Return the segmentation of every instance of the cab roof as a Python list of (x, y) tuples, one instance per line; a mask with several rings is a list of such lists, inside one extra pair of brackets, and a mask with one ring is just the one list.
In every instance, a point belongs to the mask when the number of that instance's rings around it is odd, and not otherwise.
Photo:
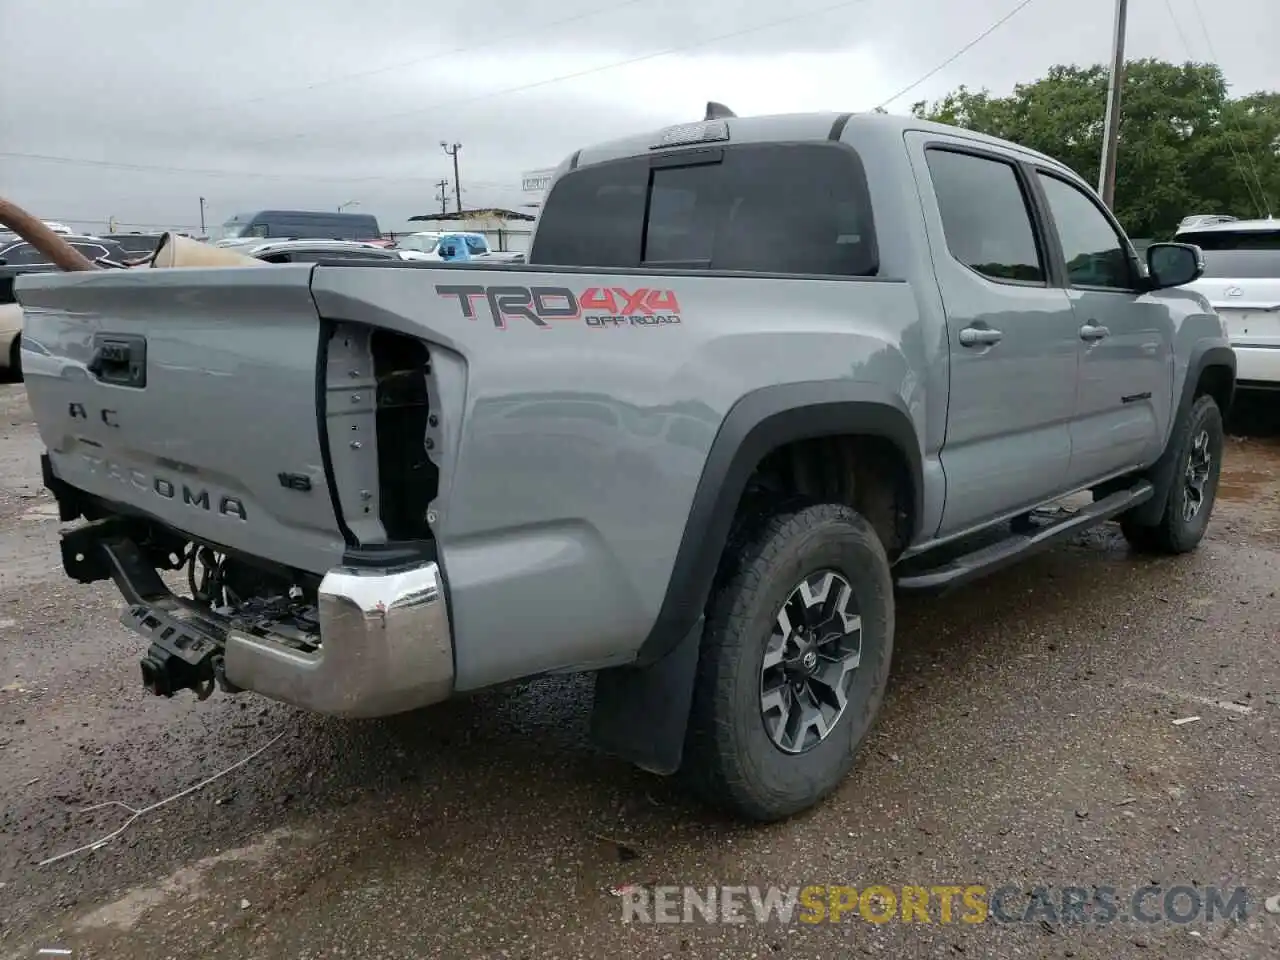
[[(716, 142), (729, 144), (808, 141), (849, 140), (886, 142), (899, 139), (908, 131), (932, 132), (1018, 152), (1060, 169), (1064, 166), (1049, 156), (1015, 143), (965, 129), (909, 116), (871, 112), (854, 113), (816, 112), (744, 117), (717, 115), (594, 145), (578, 151), (563, 166), (571, 168), (651, 153), (662, 144), (663, 136), (673, 129), (701, 124), (724, 124), (729, 139), (686, 143), (690, 148), (713, 146)], [(667, 148), (679, 149), (680, 144), (670, 144)]]

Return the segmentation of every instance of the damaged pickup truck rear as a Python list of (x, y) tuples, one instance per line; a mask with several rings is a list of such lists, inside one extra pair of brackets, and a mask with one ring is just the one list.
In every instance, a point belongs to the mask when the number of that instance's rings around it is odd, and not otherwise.
[[(704, 121), (578, 151), (557, 170), (525, 266), (326, 262), (313, 265), (110, 271), (22, 278), (23, 358), (29, 397), (45, 445), (44, 478), (61, 507), (65, 571), (80, 583), (113, 578), (126, 599), (125, 622), (148, 639), (141, 677), (155, 694), (252, 691), (322, 713), (365, 718), (412, 710), (461, 693), (555, 672), (596, 672), (592, 733), (605, 748), (655, 773), (683, 773), (705, 797), (751, 820), (779, 819), (818, 802), (847, 774), (884, 695), (893, 643), (895, 590), (950, 588), (1094, 524), (1115, 518), (1135, 548), (1179, 553), (1197, 546), (1212, 509), (1236, 364), (1219, 319), (1187, 284), (1203, 269), (1197, 247), (1156, 243), (1141, 263), (1115, 219), (1069, 168), (1021, 147), (952, 128), (874, 114), (740, 118), (713, 108)], [(1093, 502), (1068, 513), (1038, 509), (1085, 490)]]

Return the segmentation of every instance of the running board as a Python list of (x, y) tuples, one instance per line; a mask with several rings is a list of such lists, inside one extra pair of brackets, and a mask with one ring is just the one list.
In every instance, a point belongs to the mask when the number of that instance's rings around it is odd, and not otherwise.
[(1150, 499), (1155, 491), (1148, 481), (1141, 481), (1133, 487), (1110, 495), (1056, 521), (1040, 527), (1029, 533), (1011, 535), (1007, 538), (951, 560), (942, 565), (909, 573), (896, 579), (896, 587), (902, 591), (938, 591), (975, 579), (1108, 520)]

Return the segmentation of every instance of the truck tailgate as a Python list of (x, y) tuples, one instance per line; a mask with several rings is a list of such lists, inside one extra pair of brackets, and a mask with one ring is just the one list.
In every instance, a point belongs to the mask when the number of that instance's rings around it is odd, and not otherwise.
[(24, 362), (28, 396), (56, 477), (81, 490), (144, 512), (197, 539), (317, 573), (339, 564), (345, 544), (327, 487), (318, 416), (320, 322), (310, 291), (310, 265), (270, 268), (133, 270), (33, 276), (21, 279), (16, 294), (25, 311)]

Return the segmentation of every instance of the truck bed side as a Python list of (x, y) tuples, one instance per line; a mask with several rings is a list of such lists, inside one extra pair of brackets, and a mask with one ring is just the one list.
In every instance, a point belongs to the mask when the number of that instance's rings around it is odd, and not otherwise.
[[(797, 379), (797, 370), (838, 397), (862, 385), (892, 385), (901, 408), (921, 417), (923, 388), (912, 373), (925, 367), (923, 337), (902, 336), (918, 322), (917, 301), (907, 283), (887, 280), (596, 272), (576, 269), (451, 267), (406, 263), (392, 266), (334, 265), (40, 277), (18, 292), (27, 312), (29, 390), (56, 475), (66, 483), (225, 547), (317, 573), (365, 551), (409, 551), (428, 542), (444, 570), (455, 637), (456, 688), (467, 689), (544, 671), (623, 662), (633, 657), (659, 614), (709, 451), (729, 411), (751, 392)], [(145, 336), (149, 378), (144, 388), (108, 384), (88, 372), (98, 337)], [(395, 386), (429, 369), (424, 397)]]

